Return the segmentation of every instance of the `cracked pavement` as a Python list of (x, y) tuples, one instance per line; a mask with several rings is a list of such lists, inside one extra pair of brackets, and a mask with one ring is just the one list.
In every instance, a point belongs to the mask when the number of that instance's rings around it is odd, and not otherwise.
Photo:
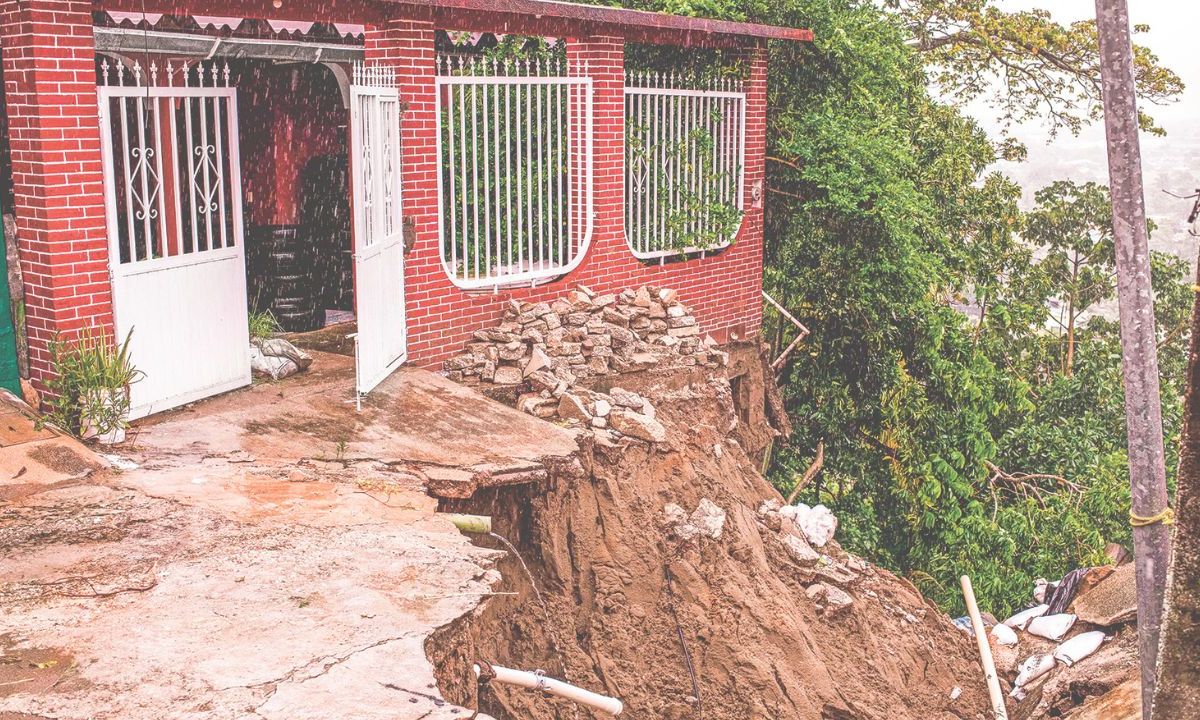
[[(0, 477), (0, 718), (75, 720), (114, 718), (125, 720), (256, 718), (275, 720), (470, 718), (473, 712), (441, 700), (424, 646), (431, 633), (475, 609), (499, 581), (495, 551), (477, 547), (435, 512), (436, 504), (420, 484), (420, 462), (495, 462), (498, 444), (475, 433), (478, 454), (437, 437), (448, 416), (397, 419), (384, 411), (339, 414), (342, 368), (331, 362), (335, 371), (230, 394), (157, 419), (138, 428), (132, 445), (114, 450), (138, 468), (54, 473), (21, 455), (26, 445), (0, 446), (0, 467), (25, 467), (18, 478)], [(470, 398), (470, 410), (483, 424), (519, 433), (527, 417), (494, 403), (483, 407)], [(560, 453), (575, 447), (569, 437), (545, 433), (524, 452)], [(443, 380), (417, 377), (435, 395), (444, 394)], [(97, 458), (77, 443), (71, 450), (89, 461)]]

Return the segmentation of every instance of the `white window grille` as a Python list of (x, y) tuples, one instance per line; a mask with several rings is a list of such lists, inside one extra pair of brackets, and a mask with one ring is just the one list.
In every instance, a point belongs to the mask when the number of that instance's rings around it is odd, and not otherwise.
[(685, 88), (690, 84), (674, 74), (645, 72), (628, 74), (625, 89), (626, 145), (626, 239), (636, 258), (665, 261), (666, 257), (708, 252), (730, 246), (740, 226), (743, 210), (746, 96), (740, 81), (728, 79), (711, 80), (705, 89)]
[(582, 75), (568, 75), (562, 59), (506, 60), (444, 56), (437, 60), (437, 114), (439, 125), (439, 219), (441, 258), (446, 272), (457, 286), (468, 289), (495, 288), (554, 278), (570, 272), (583, 260), (593, 232), (593, 195), (592, 82), (584, 66)]
[(183, 262), (196, 253), (227, 254), (241, 243), (242, 226), (236, 124), (236, 88), (229, 86), (229, 64), (167, 64), (162, 68), (152, 62), (148, 68), (104, 60), (100, 64), (98, 75), (103, 146), (112, 166), (106, 175), (109, 224), (113, 235), (115, 264)]

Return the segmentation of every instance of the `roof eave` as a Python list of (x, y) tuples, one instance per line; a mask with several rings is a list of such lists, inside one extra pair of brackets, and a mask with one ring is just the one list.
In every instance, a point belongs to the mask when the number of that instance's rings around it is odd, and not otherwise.
[(544, 25), (549, 21), (558, 20), (568, 24), (563, 27), (577, 34), (585, 28), (592, 34), (608, 33), (627, 38), (642, 36), (663, 44), (698, 45), (723, 45), (752, 43), (770, 40), (798, 42), (812, 42), (812, 30), (659, 13), (594, 5), (584, 5), (553, 0), (384, 0), (389, 3), (424, 9), (441, 25), (448, 25), (455, 29), (520, 32), (536, 23)]

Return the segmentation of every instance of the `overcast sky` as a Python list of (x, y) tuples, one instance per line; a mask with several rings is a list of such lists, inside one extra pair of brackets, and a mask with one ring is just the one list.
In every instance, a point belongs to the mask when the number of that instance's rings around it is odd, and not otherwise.
[[(1166, 107), (1150, 106), (1146, 108), (1169, 134), (1164, 138), (1142, 135), (1142, 143), (1148, 212), (1160, 227), (1152, 243), (1162, 249), (1169, 249), (1194, 262), (1196, 253), (1196, 240), (1187, 234), (1185, 221), (1191, 203), (1170, 198), (1163, 189), (1187, 194), (1200, 186), (1200, 98), (1200, 4), (1194, 0), (1129, 0), (1132, 23), (1150, 24), (1150, 32), (1134, 39), (1154, 51), (1165, 65), (1175, 71), (1187, 86), (1179, 101)], [(1045, 129), (1037, 123), (1026, 123), (1013, 133), (1029, 145), (1029, 160), (1018, 165), (1003, 163), (999, 168), (1025, 185), (1027, 202), (1035, 189), (1056, 179), (1091, 180), (1107, 183), (1107, 164), (1102, 123), (1084, 129), (1079, 137), (1062, 134), (1047, 146)], [(1093, 0), (999, 0), (1002, 7), (1013, 9), (1036, 7), (1050, 8), (1057, 20), (1064, 23), (1095, 16)], [(969, 109), (989, 131), (999, 131), (994, 111), (978, 103)]]

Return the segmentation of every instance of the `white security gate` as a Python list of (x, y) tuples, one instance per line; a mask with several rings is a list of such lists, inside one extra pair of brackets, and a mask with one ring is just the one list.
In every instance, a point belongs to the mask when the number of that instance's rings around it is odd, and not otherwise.
[(356, 341), (357, 391), (360, 396), (369, 392), (406, 359), (406, 340), (404, 294), (404, 249), (401, 204), (400, 130), (401, 112), (393, 67), (356, 63), (351, 86), (352, 186), (354, 210), (355, 284), (357, 331)]
[(141, 417), (250, 383), (240, 167), (238, 149), (236, 88), (229, 87), (229, 68), (203, 64), (144, 68), (102, 62), (98, 86), (113, 300), (118, 341), (131, 334), (131, 360), (146, 376), (131, 387), (131, 415)]
[(627, 75), (625, 91), (626, 138), (626, 239), (636, 258), (665, 260), (670, 257), (717, 250), (732, 245), (742, 221), (745, 170), (746, 96), (740, 80), (710, 80), (706, 86), (680, 79), (674, 73), (634, 73)]
[(475, 289), (537, 284), (569, 273), (582, 263), (589, 247), (594, 223), (593, 162), (593, 88), (586, 61), (579, 66), (568, 66), (564, 58), (507, 60), (442, 56), (437, 60), (437, 81), (439, 223), (442, 266), (453, 283), (460, 288)]

